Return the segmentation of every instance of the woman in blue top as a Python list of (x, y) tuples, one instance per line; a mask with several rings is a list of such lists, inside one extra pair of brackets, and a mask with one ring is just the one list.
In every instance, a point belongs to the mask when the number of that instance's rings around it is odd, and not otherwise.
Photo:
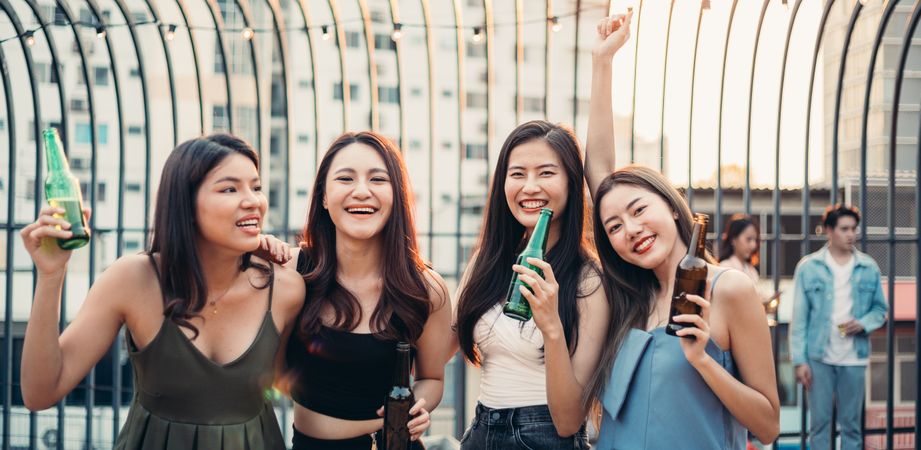
[(753, 283), (744, 273), (710, 264), (706, 297), (687, 296), (701, 307), (701, 315), (676, 315), (676, 321), (695, 325), (678, 332), (681, 339), (665, 334), (676, 267), (687, 251), (691, 230), (691, 212), (686, 202), (663, 175), (646, 167), (630, 166), (614, 171), (613, 118), (611, 99), (612, 57), (628, 38), (631, 14), (604, 19), (599, 25), (597, 42), (593, 54), (593, 76), (585, 175), (594, 200), (594, 238), (604, 274), (602, 282), (611, 305), (612, 320), (596, 376), (590, 381), (588, 392), (601, 400), (603, 411), (598, 447), (602, 449), (745, 449), (746, 428), (765, 443), (773, 440), (779, 432), (779, 405), (768, 329)]

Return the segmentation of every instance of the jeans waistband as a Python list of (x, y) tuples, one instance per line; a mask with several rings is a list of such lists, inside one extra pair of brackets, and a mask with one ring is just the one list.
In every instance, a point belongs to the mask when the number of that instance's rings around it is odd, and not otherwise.
[(514, 426), (529, 423), (552, 423), (552, 417), (547, 405), (538, 405), (514, 408), (490, 408), (478, 402), (476, 409), (476, 413), (477, 422), (492, 426), (504, 424)]

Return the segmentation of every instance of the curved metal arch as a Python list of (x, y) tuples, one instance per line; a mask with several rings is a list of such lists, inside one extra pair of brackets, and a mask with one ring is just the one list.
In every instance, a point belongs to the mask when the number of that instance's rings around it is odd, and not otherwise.
[[(670, 34), (675, 0), (669, 0), (669, 5), (666, 29), (664, 62), (662, 80), (662, 94), (660, 114), (659, 152), (659, 166), (660, 172), (664, 173), (664, 130), (665, 112), (666, 88), (669, 50), (670, 46)], [(634, 152), (631, 151), (630, 162), (634, 164)]]
[(549, 119), (549, 107), (550, 103), (549, 99), (551, 90), (550, 89), (550, 81), (552, 72), (550, 62), (550, 53), (552, 30), (551, 18), (554, 17), (553, 12), (553, 0), (545, 0), (546, 6), (545, 37), (545, 50), (544, 54), (545, 58), (544, 79), (544, 96), (543, 109), (545, 119)]
[[(895, 177), (897, 154), (898, 117), (900, 110), (900, 97), (909, 53), (912, 47), (912, 39), (921, 19), (921, 1), (916, 1), (902, 37), (900, 54), (895, 74), (889, 143), (888, 217), (888, 299), (890, 312), (894, 309), (895, 293), (895, 269), (896, 265), (895, 250), (895, 226), (896, 222), (895, 213)], [(893, 401), (894, 393), (894, 314), (887, 314), (887, 363), (886, 440), (886, 448), (893, 448), (894, 434), (894, 405)], [(916, 343), (921, 340), (921, 326), (916, 322)], [(921, 433), (916, 425), (915, 430), (916, 439)], [(919, 407), (916, 401), (915, 409), (917, 413)], [(921, 134), (917, 138), (921, 143)], [(915, 366), (919, 365), (916, 360)], [(916, 258), (921, 257), (919, 253)], [(916, 244), (921, 247), (921, 243)]]
[[(203, 91), (203, 84), (197, 50), (196, 40), (193, 32), (193, 28), (189, 22), (188, 13), (185, 5), (184, 0), (175, 0), (182, 17), (185, 27), (187, 30), (189, 38), (195, 73), (199, 102), (199, 116), (200, 134), (205, 134), (205, 130), (204, 119), (205, 117)], [(145, 188), (145, 192), (149, 192), (149, 186)]]
[(428, 100), (429, 134), (429, 160), (429, 184), (428, 188), (429, 194), (428, 200), (429, 224), (428, 247), (430, 261), (433, 253), (435, 228), (434, 223), (434, 199), (435, 193), (434, 182), (435, 164), (434, 166), (435, 149), (437, 145), (436, 136), (436, 122), (434, 118), (436, 107), (434, 49), (431, 27), (431, 13), (429, 0), (419, 0), (422, 10), (426, 44), (427, 66)]
[(781, 72), (778, 99), (777, 120), (775, 140), (775, 182), (773, 194), (773, 204), (774, 208), (773, 221), (773, 240), (772, 271), (773, 287), (776, 292), (779, 288), (779, 263), (781, 227), (780, 218), (781, 214), (780, 193), (780, 155), (783, 96), (790, 40), (802, 0), (795, 0), (788, 23), (782, 60), (780, 68)]
[(843, 84), (848, 53), (850, 43), (859, 15), (863, 8), (863, 4), (859, 1), (856, 1), (845, 34), (840, 63), (838, 70), (833, 118), (832, 137), (832, 166), (831, 177), (832, 181), (831, 186), (831, 204), (837, 204), (838, 170), (839, 141), (838, 136), (843, 89)]
[[(15, 145), (16, 133), (15, 113), (11, 95), (12, 89), (7, 61), (2, 45), (0, 45), (0, 77), (4, 90), (6, 109), (8, 119), (7, 128), (9, 146), (11, 149)], [(7, 382), (3, 385), (4, 398), (3, 407), (5, 412), (11, 410), (13, 370), (12, 358), (4, 358), (2, 364), (2, 370)], [(14, 204), (16, 191), (14, 182), (8, 182), (7, 195), (7, 203), (10, 207), (5, 226), (6, 242), (13, 242), (15, 223), (12, 205)], [(13, 317), (13, 264), (6, 263), (4, 271), (6, 279), (5, 288), (5, 304), (4, 309), (6, 318)], [(10, 448), (10, 414), (4, 414), (2, 418), (2, 445), (4, 449)], [(11, 180), (16, 171), (16, 151), (10, 151), (8, 162), (9, 179)], [(11, 355), (13, 351), (13, 339), (4, 339), (4, 350), (6, 355)], [(4, 320), (4, 336), (12, 336), (12, 320)], [(5, 254), (5, 261), (13, 261), (13, 245), (6, 245)]]
[(320, 152), (319, 145), (319, 134), (321, 118), (320, 119), (317, 97), (317, 78), (318, 74), (316, 62), (316, 51), (313, 38), (311, 35), (312, 23), (312, 18), (305, 0), (293, 0), (298, 7), (305, 25), (305, 34), (307, 41), (310, 60), (311, 72), (311, 88), (313, 92), (314, 130), (314, 163), (316, 167), (319, 162), (319, 156)]
[[(630, 136), (629, 159), (632, 162), (635, 158), (635, 139), (636, 135), (635, 124), (637, 89), (637, 81), (639, 61), (638, 61), (640, 41), (640, 29), (643, 6), (643, 0), (639, 0), (637, 10), (636, 20), (635, 45), (634, 58), (633, 62), (634, 66), (633, 79), (633, 84), (631, 98)], [(612, 5), (612, 1), (609, 1), (609, 12)]]
[(748, 116), (748, 120), (746, 128), (746, 162), (745, 185), (743, 191), (743, 201), (746, 214), (751, 214), (751, 185), (750, 181), (751, 141), (752, 105), (753, 100), (754, 86), (754, 80), (756, 69), (758, 50), (764, 20), (770, 0), (763, 0), (762, 7), (759, 17), (756, 29), (752, 55), (752, 60), (749, 87)]
[[(578, 96), (579, 62), (579, 41), (581, 17), (581, 0), (576, 0), (575, 23), (573, 41), (573, 60), (574, 64), (573, 69), (572, 113), (572, 127), (574, 130), (578, 129), (578, 114), (579, 110), (578, 106), (579, 100)], [(607, 8), (610, 9), (610, 0)]]
[[(279, 0), (265, 0), (270, 10), (273, 24), (274, 34), (278, 47), (282, 81), (284, 88), (284, 114), (285, 118), (284, 125), (286, 144), (285, 164), (286, 175), (284, 181), (284, 193), (282, 203), (283, 227), (283, 236), (286, 241), (288, 237), (290, 209), (290, 184), (292, 167), (290, 163), (293, 152), (293, 143), (290, 124), (290, 87), (288, 77), (288, 39), (284, 21), (279, 19), (283, 17)], [(272, 82), (274, 74), (270, 74), (270, 83)], [(267, 167), (263, 162), (262, 167)]]
[(221, 56), (221, 63), (225, 79), (226, 105), (226, 112), (228, 120), (228, 128), (232, 133), (234, 129), (233, 112), (234, 107), (232, 92), (230, 69), (228, 65), (228, 55), (226, 49), (226, 44), (223, 37), (223, 30), (224, 28), (223, 17), (215, 0), (203, 0), (207, 6), (211, 17), (215, 27), (216, 40)]
[[(268, 149), (262, 143), (266, 142), (265, 135), (263, 116), (265, 112), (264, 105), (264, 100), (260, 89), (261, 81), (258, 60), (258, 53), (254, 42), (256, 38), (255, 36), (247, 41), (250, 48), (250, 58), (253, 70), (253, 78), (256, 100), (256, 139), (255, 148), (259, 149), (261, 160), (267, 160), (268, 154)], [(250, 9), (248, 0), (234, 0), (242, 15), (245, 27), (253, 28), (254, 20)]]
[(327, 0), (334, 22), (338, 47), (340, 63), (341, 83), (341, 94), (343, 105), (343, 114), (342, 127), (343, 131), (349, 131), (350, 93), (350, 86), (346, 64), (346, 51), (347, 43), (345, 39), (345, 31), (341, 23), (339, 9), (336, 0)]
[(516, 79), (515, 86), (515, 119), (516, 125), (520, 123), (523, 113), (523, 72), (522, 68), (524, 55), (523, 20), (523, 0), (516, 0), (515, 6), (516, 20), (515, 26), (516, 30), (515, 52), (515, 75)]
[[(810, 218), (808, 213), (810, 209), (809, 156), (811, 123), (812, 101), (816, 69), (828, 18), (835, 0), (827, 0), (825, 4), (819, 24), (813, 53), (811, 71), (807, 89), (806, 104), (804, 155), (804, 179), (802, 192), (803, 212), (801, 219), (801, 227), (804, 238), (801, 243), (801, 254), (808, 254), (810, 249), (809, 230)], [(806, 417), (804, 409), (801, 414), (801, 427), (805, 428)], [(801, 437), (801, 448), (805, 448), (805, 433)]]
[[(124, 113), (121, 97), (120, 85), (114, 52), (108, 35), (106, 35), (106, 45), (110, 61), (110, 68), (116, 100), (116, 105), (118, 121), (119, 155), (117, 208), (116, 255), (121, 256), (124, 241), (124, 192), (125, 158), (126, 150), (124, 132)], [(139, 77), (142, 89), (145, 130), (145, 179), (150, 179), (150, 156), (151, 152), (149, 103), (143, 52), (137, 37), (134, 21), (129, 9), (123, 0), (115, 0), (116, 5), (123, 16), (128, 27), (138, 64)], [(113, 378), (113, 396), (112, 403), (114, 422), (119, 423), (120, 419), (121, 373), (117, 364), (113, 364), (112, 370)], [(86, 0), (98, 21), (105, 26), (101, 9), (95, 0)], [(96, 157), (94, 153), (91, 165), (91, 185), (95, 190), (96, 182)], [(118, 355), (121, 349), (118, 336), (112, 346), (113, 354)], [(149, 217), (145, 212), (144, 217), (144, 226), (145, 234), (149, 227)], [(95, 209), (96, 198), (95, 191), (91, 198), (91, 207)], [(91, 262), (90, 284), (94, 278), (93, 262)], [(145, 200), (145, 211), (149, 208), (149, 196)], [(113, 429), (113, 443), (119, 433)], [(91, 247), (91, 256), (96, 249)]]
[(732, 0), (728, 18), (723, 50), (721, 81), (720, 87), (718, 113), (717, 140), (717, 184), (716, 188), (714, 228), (717, 237), (714, 241), (715, 245), (715, 253), (719, 254), (721, 242), (719, 237), (722, 232), (722, 204), (723, 200), (722, 181), (722, 138), (723, 116), (723, 105), (726, 74), (726, 67), (728, 59), (728, 48), (738, 0)]
[[(457, 69), (456, 78), (457, 84), (458, 118), (457, 138), (458, 142), (457, 202), (456, 230), (461, 230), (462, 183), (463, 163), (465, 146), (463, 134), (464, 126), (464, 115), (466, 111), (466, 92), (464, 78), (465, 49), (466, 47), (461, 0), (452, 0), (453, 11), (455, 16)], [(466, 375), (464, 362), (461, 355), (455, 355), (455, 382), (455, 400), (464, 399), (466, 394), (465, 383)], [(454, 433), (455, 437), (461, 436), (466, 425), (466, 413), (465, 408), (455, 405), (455, 412)], [(455, 270), (459, 280), (463, 253), (460, 232), (456, 236), (456, 255)]]
[[(40, 132), (42, 115), (37, 83), (35, 79), (34, 66), (30, 48), (21, 37), (19, 43), (23, 53), (28, 72), (33, 104), (33, 112), (35, 117), (36, 171), (35, 183), (37, 192), (40, 181), (38, 176), (41, 172), (41, 138)], [(8, 205), (10, 209), (8, 213), (7, 242), (13, 242), (12, 235), (15, 222), (13, 205), (15, 200), (14, 193), (15, 151), (10, 151), (9, 193), (10, 197)], [(13, 105), (9, 100), (9, 94), (11, 90), (6, 59), (0, 49), (0, 63), (2, 67), (4, 87), (7, 97), (7, 108), (9, 112), (10, 149), (15, 145)], [(8, 0), (0, 0), (0, 6), (10, 20), (17, 34), (22, 36), (24, 31), (17, 14)], [(3, 370), (8, 379), (4, 389), (6, 395), (4, 401), (4, 409), (9, 411), (12, 394), (12, 362), (4, 360)], [(12, 263), (7, 263), (7, 294), (5, 308), (7, 318), (12, 317)], [(2, 442), (4, 448), (8, 448), (10, 444), (10, 421), (9, 414), (4, 414)], [(4, 339), (4, 346), (8, 355), (12, 355), (12, 339)], [(5, 336), (11, 336), (11, 320), (7, 319), (4, 323)], [(7, 261), (12, 261), (12, 245), (7, 245)], [(34, 416), (30, 414), (30, 428), (35, 426)], [(40, 197), (36, 196), (36, 210)]]
[[(402, 68), (402, 39), (397, 39), (394, 43), (395, 51), (397, 78), (397, 90), (400, 107), (398, 113), (400, 140), (400, 148), (405, 151), (407, 140), (405, 122), (405, 95), (404, 82)], [(399, 0), (389, 0), (389, 4), (391, 15), (391, 19), (393, 23), (400, 23), (399, 4)]]
[(379, 87), (375, 54), (374, 38), (374, 34), (366, 0), (357, 0), (366, 43), (366, 50), (368, 65), (369, 91), (371, 129), (378, 132), (380, 128)]
[[(175, 80), (170, 49), (162, 26), (158, 9), (150, 0), (143, 0), (157, 27), (158, 33), (164, 53), (164, 57), (167, 68), (167, 72), (170, 95), (172, 119), (173, 143), (174, 148), (178, 143), (178, 109), (175, 88)], [(129, 21), (129, 28), (134, 29), (133, 21)], [(117, 0), (118, 3), (124, 3), (124, 0)], [(132, 30), (132, 37), (134, 40), (134, 33)], [(119, 252), (121, 249), (121, 245), (119, 245)]]
[[(693, 210), (692, 164), (693, 142), (694, 104), (697, 60), (699, 45), (699, 39), (701, 28), (703, 13), (703, 4), (701, 3), (698, 14), (693, 50), (691, 73), (690, 98), (689, 107), (689, 123), (688, 146), (688, 172), (687, 189), (685, 193), (688, 205)], [(631, 154), (631, 161), (634, 159)]]
[[(867, 185), (866, 181), (867, 175), (867, 150), (868, 124), (871, 90), (873, 85), (876, 62), (880, 47), (882, 43), (886, 29), (899, 0), (889, 0), (882, 14), (870, 52), (862, 115), (861, 128), (861, 141), (860, 148), (861, 170), (860, 197), (860, 211), (867, 211), (866, 195)], [(867, 236), (867, 221), (863, 220), (860, 224), (862, 237)], [(861, 250), (866, 252), (867, 244), (867, 239), (861, 238)]]
[(493, 118), (494, 114), (492, 106), (493, 98), (494, 76), (494, 40), (495, 36), (494, 27), (495, 27), (492, 3), (492, 0), (483, 0), (485, 26), (486, 64), (487, 70), (486, 93), (486, 114), (487, 136), (485, 150), (485, 157), (487, 172), (490, 165), (490, 148), (494, 140), (495, 126)]
[[(67, 149), (70, 143), (68, 139), (70, 135), (68, 131), (69, 121), (69, 112), (66, 104), (67, 92), (63, 77), (61, 61), (59, 55), (53, 33), (50, 32), (48, 28), (43, 27), (42, 32), (47, 40), (49, 49), (52, 59), (52, 69), (58, 81), (57, 86), (59, 104), (61, 116), (61, 127), (59, 131), (63, 143)], [(35, 0), (24, 0), (34, 15), (44, 27), (50, 23), (43, 16), (40, 8)], [(39, 209), (36, 206), (36, 217)]]

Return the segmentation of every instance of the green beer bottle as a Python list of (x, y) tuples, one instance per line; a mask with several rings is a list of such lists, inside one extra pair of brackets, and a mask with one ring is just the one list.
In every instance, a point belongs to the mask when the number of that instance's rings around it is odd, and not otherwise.
[[(535, 258), (543, 260), (548, 234), (550, 221), (554, 212), (548, 208), (542, 208), (536, 225), (526, 247), (517, 258), (517, 264), (531, 269), (543, 276), (542, 270), (528, 263), (526, 258)], [(507, 295), (507, 302), (502, 310), (505, 315), (516, 320), (526, 321), (531, 319), (532, 314), (529, 304), (520, 291), (518, 286), (524, 286), (531, 291), (530, 286), (520, 281), (518, 272), (514, 272)]]
[(74, 234), (69, 239), (57, 239), (59, 247), (66, 250), (72, 250), (82, 247), (90, 241), (90, 231), (82, 211), (83, 207), (82, 196), (78, 180), (70, 171), (69, 164), (63, 151), (63, 147), (56, 128), (43, 129), (47, 174), (45, 180), (45, 196), (50, 206), (65, 209), (64, 214), (55, 214), (55, 217), (66, 219), (71, 225), (70, 231)]

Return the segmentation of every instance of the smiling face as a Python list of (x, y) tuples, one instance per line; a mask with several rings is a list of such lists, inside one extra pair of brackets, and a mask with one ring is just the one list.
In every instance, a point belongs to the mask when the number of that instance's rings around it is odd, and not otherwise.
[(258, 248), (263, 219), (267, 208), (266, 198), (262, 191), (258, 170), (251, 160), (241, 154), (233, 153), (225, 158), (207, 174), (202, 182), (196, 195), (195, 224), (200, 238), (204, 241), (224, 247), (240, 253), (250, 252)]
[(567, 204), (567, 176), (559, 156), (544, 139), (535, 139), (516, 146), (509, 154), (508, 168), (505, 175), (504, 190), (509, 209), (517, 221), (528, 229), (533, 229), (537, 222), (541, 208), (551, 208), (554, 213), (554, 220), (562, 216)]
[(749, 261), (752, 255), (758, 249), (758, 232), (754, 225), (749, 225), (739, 234), (732, 240), (732, 248), (736, 257), (743, 261)]
[(645, 269), (654, 269), (669, 262), (675, 252), (685, 253), (687, 248), (679, 237), (676, 223), (677, 215), (665, 200), (657, 194), (637, 186), (629, 184), (618, 184), (606, 193), (600, 202), (599, 215), (603, 223), (603, 227), (610, 243), (614, 250), (624, 261)]
[(325, 195), (322, 206), (327, 209), (338, 233), (353, 239), (364, 240), (376, 237), (380, 234), (390, 217), (394, 199), (394, 191), (389, 172), (382, 156), (373, 148), (357, 141), (341, 149), (332, 160), (325, 182)]

